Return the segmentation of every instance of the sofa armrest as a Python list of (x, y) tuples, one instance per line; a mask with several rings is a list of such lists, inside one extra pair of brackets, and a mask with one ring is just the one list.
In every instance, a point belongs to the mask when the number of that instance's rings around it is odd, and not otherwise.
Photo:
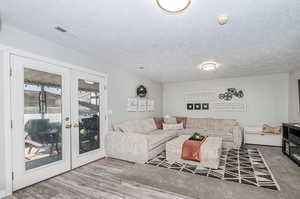
[(243, 128), (237, 125), (235, 126), (234, 126), (232, 130), (234, 143), (234, 148), (240, 148), (242, 144), (243, 138)]
[(107, 156), (110, 157), (123, 160), (141, 163), (144, 163), (148, 161), (148, 143), (145, 135), (134, 133), (126, 133), (115, 131), (108, 133), (105, 138), (105, 151)]

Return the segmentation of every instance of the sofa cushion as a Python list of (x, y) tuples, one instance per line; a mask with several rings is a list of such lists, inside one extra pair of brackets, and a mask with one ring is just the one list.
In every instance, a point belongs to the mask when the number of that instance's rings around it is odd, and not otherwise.
[(150, 151), (152, 149), (159, 146), (160, 145), (165, 143), (171, 139), (177, 136), (177, 134), (176, 130), (156, 130), (151, 132), (146, 135), (146, 138), (148, 142), (148, 147)]
[(216, 130), (223, 130), (228, 131), (232, 129), (233, 127), (233, 126), (237, 125), (237, 122), (235, 120), (229, 119), (223, 119), (205, 118), (187, 118), (186, 124), (186, 128), (193, 129), (197, 129)]
[(151, 117), (150, 119), (138, 120), (136, 120), (124, 122), (120, 124), (114, 125), (114, 129), (115, 129), (118, 131), (126, 132), (139, 133), (150, 132), (155, 130), (156, 129), (157, 129), (154, 121)]
[(191, 135), (196, 132), (199, 132), (200, 133), (199, 129), (190, 129), (186, 128), (188, 129), (177, 130), (177, 134), (178, 136), (185, 135)]
[(208, 135), (217, 135), (221, 136), (226, 135), (233, 136), (232, 132), (231, 131), (223, 130), (205, 130), (204, 132)]
[(183, 123), (183, 128), (186, 128), (186, 125), (187, 117), (176, 117), (177, 124), (178, 123)]
[(157, 129), (155, 122), (152, 118), (147, 119), (141, 120), (140, 119), (140, 123), (137, 125), (140, 125), (142, 127), (143, 131), (148, 132), (153, 131)]
[(207, 129), (208, 127), (208, 119), (206, 118), (187, 118), (186, 124), (186, 128), (189, 129)]
[(183, 129), (183, 123), (175, 124), (169, 124), (163, 123), (163, 130), (178, 130)]
[(114, 123), (113, 128), (115, 131), (128, 132), (131, 130), (131, 126), (133, 126), (135, 121), (127, 121), (122, 123), (116, 124), (115, 125)]
[(174, 117), (165, 117), (164, 119), (164, 123), (169, 124), (177, 124), (176, 118)]
[(232, 119), (224, 119), (223, 122), (223, 129), (230, 130), (235, 126), (239, 124), (238, 123), (236, 120)]
[(208, 128), (206, 129), (215, 130), (223, 130), (227, 131), (233, 128), (237, 123), (235, 120), (225, 119), (214, 119), (210, 118), (206, 121), (208, 121)]
[(162, 117), (155, 117), (152, 119), (154, 119), (157, 129), (163, 129), (163, 123), (164, 121)]

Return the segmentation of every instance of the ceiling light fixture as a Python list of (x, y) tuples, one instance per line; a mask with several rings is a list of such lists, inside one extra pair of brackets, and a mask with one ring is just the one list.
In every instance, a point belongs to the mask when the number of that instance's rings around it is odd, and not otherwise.
[(220, 65), (216, 62), (212, 61), (207, 61), (205, 62), (204, 62), (199, 65), (198, 66), (199, 69), (202, 70), (207, 71), (211, 71), (216, 70), (219, 66)]
[(158, 6), (165, 12), (171, 14), (175, 14), (180, 13), (187, 9), (190, 5), (191, 4), (191, 0), (156, 0)]
[(222, 25), (227, 24), (227, 23), (229, 19), (227, 15), (222, 15), (218, 17), (218, 21), (220, 25)]
[(87, 84), (93, 85), (94, 84), (96, 83), (91, 81), (85, 80), (83, 81)]

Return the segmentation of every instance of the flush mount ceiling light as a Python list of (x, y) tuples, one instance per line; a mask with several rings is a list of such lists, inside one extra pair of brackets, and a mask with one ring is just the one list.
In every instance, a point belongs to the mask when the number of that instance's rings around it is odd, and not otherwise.
[(199, 69), (202, 70), (207, 71), (211, 71), (216, 70), (219, 66), (220, 65), (216, 62), (212, 61), (207, 61), (205, 62), (204, 62), (199, 65), (198, 66)]
[(220, 25), (222, 25), (227, 24), (227, 23), (229, 19), (227, 15), (222, 15), (218, 17), (218, 21)]
[(87, 84), (93, 85), (94, 84), (96, 83), (91, 81), (85, 80), (83, 81)]
[(190, 5), (191, 4), (191, 0), (156, 0), (157, 4), (161, 9), (167, 13), (174, 14), (176, 14), (182, 12), (187, 9)]

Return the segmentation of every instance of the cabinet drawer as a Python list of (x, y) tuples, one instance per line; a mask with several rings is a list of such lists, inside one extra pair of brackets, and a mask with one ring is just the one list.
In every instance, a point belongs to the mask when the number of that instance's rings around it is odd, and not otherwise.
[(282, 136), (280, 135), (275, 135), (263, 134), (245, 133), (245, 143), (248, 144), (268, 145), (273, 146), (281, 146), (282, 144)]

